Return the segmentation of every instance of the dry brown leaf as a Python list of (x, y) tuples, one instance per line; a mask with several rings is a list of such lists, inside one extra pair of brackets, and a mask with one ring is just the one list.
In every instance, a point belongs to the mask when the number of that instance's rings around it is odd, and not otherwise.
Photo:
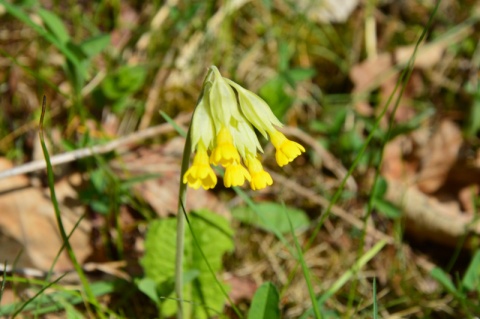
[[(409, 233), (420, 239), (432, 241), (454, 247), (463, 236), (470, 234), (478, 236), (480, 233), (480, 224), (474, 220), (472, 216), (461, 211), (457, 208), (449, 207), (440, 202), (436, 199), (423, 193), (415, 185), (409, 186), (397, 181), (389, 181), (389, 187), (385, 198), (403, 209), (404, 215), (406, 222), (406, 228)], [(466, 246), (470, 243), (467, 236)]]
[[(387, 80), (395, 76), (399, 72), (395, 65), (401, 65), (406, 63), (410, 58), (416, 46), (412, 45), (411, 46), (399, 47), (392, 53), (387, 52), (379, 54), (376, 58), (367, 60), (353, 67), (350, 72), (350, 76), (355, 86), (353, 90), (354, 93), (362, 93), (370, 91), (379, 87), (384, 84)], [(472, 30), (470, 27), (465, 27), (441, 39), (441, 40), (419, 46), (415, 59), (414, 66), (421, 69), (427, 69), (437, 64), (441, 59), (446, 48), (460, 41), (470, 34)]]
[(480, 191), (480, 187), (479, 184), (475, 184), (471, 185), (468, 185), (460, 189), (458, 196), (460, 202), (463, 208), (469, 215), (473, 215), (474, 214), (476, 210), (475, 203), (475, 198), (479, 195)]
[(400, 135), (387, 143), (383, 151), (383, 160), (381, 170), (382, 175), (388, 180), (405, 180), (409, 181), (413, 180), (417, 170), (418, 165), (416, 161), (411, 160), (407, 161), (404, 158), (411, 147), (412, 142), (409, 136), (405, 135)]
[(253, 279), (246, 277), (242, 277), (232, 274), (226, 276), (225, 280), (231, 288), (229, 295), (233, 302), (236, 303), (246, 300), (247, 301), (251, 301), (255, 292), (257, 288), (257, 285)]
[[(381, 88), (382, 105), (389, 98), (395, 87), (398, 81), (399, 71), (398, 65), (402, 65), (408, 62), (414, 51), (415, 45), (397, 48), (393, 53), (385, 52), (380, 54), (376, 57), (365, 61), (352, 67), (350, 71), (350, 77), (354, 85), (353, 92), (359, 97), (354, 108), (362, 114), (369, 114), (365, 101), (370, 91)], [(429, 69), (440, 63), (445, 51), (452, 43), (456, 43), (460, 41), (470, 34), (473, 30), (468, 25), (444, 37), (440, 40), (419, 46), (415, 56), (414, 67), (418, 69)], [(407, 98), (415, 95), (419, 90), (422, 91), (421, 86), (423, 82), (419, 75), (414, 72), (400, 101), (400, 104), (395, 115), (395, 120), (402, 122), (408, 121), (416, 112), (410, 105)]]
[(393, 64), (391, 55), (388, 53), (382, 53), (377, 58), (368, 60), (365, 61), (352, 67), (350, 73), (350, 77), (354, 85), (353, 93), (359, 93), (372, 90), (376, 88), (381, 85), (383, 81), (392, 76), (396, 73), (386, 72), (391, 69)]
[[(0, 210), (1, 214), (0, 223), (0, 256), (10, 264), (14, 262), (17, 256), (21, 255), (16, 265), (17, 268), (30, 267), (47, 271), (51, 266), (55, 257), (63, 244), (58, 229), (54, 213), (53, 205), (42, 189), (30, 186), (28, 178), (24, 176), (17, 176), (0, 180)], [(89, 241), (89, 223), (83, 220), (70, 238), (70, 242), (80, 263), (90, 254)], [(71, 231), (75, 223), (79, 220), (80, 216), (78, 212), (66, 205), (61, 205), (62, 219), (67, 232)], [(64, 181), (56, 185), (56, 190), (59, 196), (60, 203), (71, 195), (75, 196), (74, 191), (67, 182)], [(69, 270), (72, 266), (67, 254), (63, 252), (55, 265), (54, 270), (60, 271)], [(2, 158), (0, 162), (0, 170), (12, 168), (11, 162)]]
[(458, 126), (450, 120), (443, 120), (438, 127), (429, 141), (426, 145), (423, 151), (422, 164), (422, 168), (418, 175), (418, 182), (417, 184), (420, 190), (426, 193), (432, 193), (438, 190), (444, 183), (448, 176), (449, 172), (457, 160), (459, 150), (463, 141), (462, 134)]

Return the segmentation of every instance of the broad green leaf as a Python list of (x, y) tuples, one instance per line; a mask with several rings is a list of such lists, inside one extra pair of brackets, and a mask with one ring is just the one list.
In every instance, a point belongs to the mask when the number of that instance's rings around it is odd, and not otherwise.
[(80, 47), (85, 55), (91, 58), (102, 52), (110, 43), (110, 35), (104, 34), (99, 34), (101, 35), (94, 36), (90, 38), (89, 38), (80, 44)]
[(57, 15), (50, 11), (41, 8), (38, 9), (38, 13), (48, 31), (54, 36), (62, 43), (67, 43), (70, 39), (68, 32), (63, 22)]
[[(184, 307), (185, 317), (205, 319), (222, 312), (225, 300), (225, 296), (217, 285), (205, 262), (200, 251), (192, 237), (191, 232), (187, 229), (185, 236), (184, 291)], [(157, 290), (165, 294), (158, 297), (175, 298), (172, 288), (174, 274), (176, 239), (176, 226), (177, 220), (173, 218), (157, 220), (150, 223), (145, 243), (146, 252), (141, 262), (147, 278), (151, 278), (158, 285)], [(233, 232), (226, 219), (205, 209), (189, 214), (190, 224), (201, 248), (214, 272), (220, 272), (222, 268), (222, 258), (225, 253), (233, 249)], [(167, 317), (174, 315), (177, 309), (176, 300), (166, 299), (161, 304), (160, 308), (163, 315)]]
[(273, 319), (280, 318), (279, 303), (279, 294), (275, 286), (271, 282), (266, 282), (259, 287), (255, 293), (252, 302), (251, 306), (248, 313), (248, 319)]
[(232, 215), (237, 219), (244, 223), (253, 225), (262, 229), (269, 231), (275, 230), (281, 233), (288, 233), (290, 230), (289, 222), (285, 213), (287, 213), (292, 223), (295, 230), (308, 227), (309, 225), (309, 219), (305, 212), (302, 210), (288, 206), (284, 206), (273, 202), (264, 202), (256, 205), (258, 212), (263, 215), (261, 219), (250, 207), (242, 206), (235, 207), (232, 211)]
[(480, 291), (480, 250), (477, 250), (474, 255), (463, 278), (462, 283), (463, 287), (464, 287), (470, 291), (476, 291), (474, 290)]

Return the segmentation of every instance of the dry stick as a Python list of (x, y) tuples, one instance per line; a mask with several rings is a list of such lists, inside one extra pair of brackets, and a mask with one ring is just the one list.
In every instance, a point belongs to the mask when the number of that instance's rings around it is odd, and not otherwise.
[[(98, 154), (102, 154), (107, 153), (126, 145), (136, 143), (139, 141), (159, 135), (174, 131), (174, 129), (168, 122), (160, 125), (148, 128), (117, 139), (104, 144), (80, 149), (65, 153), (56, 155), (51, 157), (51, 165), (53, 166), (70, 162), (80, 159)], [(29, 173), (47, 168), (44, 160), (38, 160), (5, 170), (0, 172), (0, 179), (6, 178), (22, 174)], [(180, 125), (186, 123), (191, 117), (191, 113), (187, 114), (182, 114), (175, 119), (175, 122)]]
[[(288, 179), (281, 175), (273, 172), (269, 172), (272, 176), (272, 178), (290, 190), (302, 196), (323, 207), (328, 207), (329, 203), (329, 200), (317, 194), (313, 191), (305, 187), (304, 187), (292, 180)], [(351, 225), (362, 230), (364, 222), (359, 219), (341, 208), (337, 206), (332, 206), (331, 211), (333, 214), (339, 217)], [(394, 239), (370, 226), (367, 226), (367, 233), (373, 237), (377, 239), (383, 239), (387, 241), (387, 243), (392, 244), (394, 243)]]

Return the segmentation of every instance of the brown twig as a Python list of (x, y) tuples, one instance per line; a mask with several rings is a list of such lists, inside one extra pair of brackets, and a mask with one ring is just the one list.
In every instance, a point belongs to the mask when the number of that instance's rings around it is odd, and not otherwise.
[[(269, 172), (274, 180), (290, 190), (298, 194), (303, 197), (308, 199), (322, 207), (329, 207), (329, 200), (317, 194), (313, 191), (307, 188), (302, 186), (296, 182), (281, 175), (273, 172)], [(334, 205), (331, 209), (331, 212), (336, 216), (347, 222), (349, 224), (359, 229), (363, 229), (364, 222), (359, 219), (346, 211), (339, 207)], [(394, 239), (391, 237), (383, 233), (368, 225), (366, 228), (367, 235), (371, 235), (373, 237), (377, 239), (383, 239), (387, 241), (387, 243), (392, 244), (394, 243)]]
[[(56, 155), (50, 158), (52, 166), (66, 163), (94, 155), (107, 153), (126, 145), (133, 144), (148, 138), (174, 131), (174, 129), (168, 122), (160, 125), (148, 128), (114, 140), (102, 145), (98, 145), (91, 147), (84, 148)], [(46, 164), (44, 160), (37, 160), (9, 169), (0, 172), (0, 179), (41, 170), (46, 168)], [(186, 123), (191, 118), (191, 114), (184, 114), (179, 116), (175, 120), (175, 122), (180, 125)]]

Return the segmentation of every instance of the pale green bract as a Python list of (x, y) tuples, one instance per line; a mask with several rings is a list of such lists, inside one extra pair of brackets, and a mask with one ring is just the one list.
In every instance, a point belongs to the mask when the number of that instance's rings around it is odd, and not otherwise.
[(224, 79), (237, 90), (239, 101), (241, 111), (245, 117), (265, 138), (268, 138), (266, 133), (275, 130), (274, 126), (282, 127), (283, 125), (275, 116), (266, 102), (254, 93), (245, 89), (236, 83), (228, 79)]
[(192, 121), (191, 129), (192, 145), (192, 149), (196, 148), (199, 141), (202, 140), (204, 146), (208, 148), (212, 147), (214, 137), (216, 132), (214, 130), (214, 126), (212, 121), (212, 117), (210, 113), (210, 109), (208, 106), (208, 99), (201, 99), (196, 108)]

